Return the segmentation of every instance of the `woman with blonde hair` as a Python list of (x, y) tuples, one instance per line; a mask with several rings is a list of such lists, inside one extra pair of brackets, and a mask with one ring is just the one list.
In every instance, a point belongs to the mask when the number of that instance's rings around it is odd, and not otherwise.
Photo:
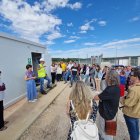
[[(70, 93), (67, 109), (67, 113), (69, 114), (71, 122), (71, 127), (68, 135), (68, 139), (66, 140), (70, 140), (72, 139), (71, 135), (74, 129), (74, 125), (76, 121), (81, 120), (92, 119), (93, 122), (95, 122), (97, 113), (97, 106), (96, 102), (91, 98), (93, 98), (88, 88), (83, 81), (77, 81), (75, 85), (73, 87), (71, 94)], [(92, 131), (94, 131), (93, 129)]]

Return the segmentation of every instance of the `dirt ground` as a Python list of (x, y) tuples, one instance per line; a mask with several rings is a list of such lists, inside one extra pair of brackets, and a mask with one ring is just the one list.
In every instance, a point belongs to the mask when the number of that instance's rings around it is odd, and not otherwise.
[[(67, 117), (66, 110), (66, 103), (71, 90), (68, 86), (58, 97), (46, 110), (31, 126), (21, 137), (19, 140), (66, 140), (70, 125), (68, 115)], [(118, 132), (117, 137), (114, 138), (114, 140), (129, 140), (128, 135), (128, 134), (125, 123), (123, 117), (122, 113), (123, 112), (119, 111), (118, 120)]]

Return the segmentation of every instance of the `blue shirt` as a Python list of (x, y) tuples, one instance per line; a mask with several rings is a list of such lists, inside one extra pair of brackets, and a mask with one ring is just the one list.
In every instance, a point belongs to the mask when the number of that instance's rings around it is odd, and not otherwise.
[(120, 84), (125, 85), (126, 83), (126, 77), (124, 76), (120, 76)]

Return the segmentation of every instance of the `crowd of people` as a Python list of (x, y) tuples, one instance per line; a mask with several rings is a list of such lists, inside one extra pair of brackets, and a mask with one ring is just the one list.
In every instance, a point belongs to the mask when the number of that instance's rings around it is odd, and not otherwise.
[[(97, 64), (89, 65), (83, 64), (81, 65), (75, 62), (70, 61), (69, 63), (59, 62), (53, 62), (50, 68), (51, 74), (51, 78), (47, 74), (45, 62), (43, 58), (41, 58), (37, 70), (37, 75), (33, 72), (32, 65), (27, 64), (26, 68), (25, 79), (27, 86), (27, 100), (30, 102), (36, 102), (38, 97), (37, 93), (36, 84), (35, 80), (38, 79), (40, 83), (40, 94), (46, 94), (44, 87), (45, 87), (44, 80), (47, 80), (46, 88), (51, 88), (53, 84), (57, 81), (58, 82), (63, 81), (65, 84), (69, 82), (70, 87), (73, 87), (69, 99), (67, 106), (67, 114), (69, 115), (71, 122), (71, 127), (68, 136), (68, 140), (79, 140), (82, 138), (95, 140), (99, 140), (99, 136), (101, 140), (113, 140), (113, 136), (117, 135), (116, 134), (117, 129), (117, 120), (118, 108), (121, 108), (124, 114), (124, 118), (130, 135), (130, 140), (140, 140), (140, 78), (140, 70), (137, 68), (132, 68), (131, 66), (123, 67), (109, 67), (107, 66), (101, 67)], [(0, 77), (0, 132), (8, 128), (4, 125), (7, 123), (3, 118), (3, 108), (4, 92), (6, 88), (5, 84), (1, 81)], [(99, 124), (97, 129), (96, 122), (96, 117), (99, 110)], [(91, 89), (97, 96), (93, 96), (87, 87), (91, 87)], [(97, 104), (99, 101), (99, 105)]]

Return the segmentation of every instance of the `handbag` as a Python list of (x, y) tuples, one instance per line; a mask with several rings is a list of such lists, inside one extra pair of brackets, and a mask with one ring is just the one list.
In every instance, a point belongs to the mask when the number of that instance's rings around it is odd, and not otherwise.
[(5, 84), (3, 83), (0, 87), (0, 91), (2, 91), (6, 90)]
[(105, 120), (105, 131), (106, 135), (116, 136), (117, 128), (117, 120), (111, 120), (109, 121)]

